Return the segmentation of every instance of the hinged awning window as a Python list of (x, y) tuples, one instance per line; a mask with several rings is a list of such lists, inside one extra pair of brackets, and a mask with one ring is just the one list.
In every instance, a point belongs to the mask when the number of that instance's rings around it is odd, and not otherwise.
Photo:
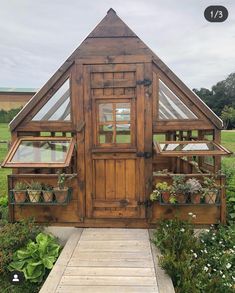
[(49, 168), (53, 167), (57, 168), (61, 168), (69, 166), (73, 151), (75, 143), (74, 138), (62, 137), (26, 137), (22, 138), (19, 138), (15, 141), (1, 167), (8, 167), (15, 168), (22, 167), (39, 168), (37, 167)]
[(167, 141), (163, 142), (154, 142), (154, 147), (157, 154), (164, 156), (174, 157), (177, 156), (194, 156), (192, 155), (205, 156), (203, 155), (210, 156), (227, 155), (231, 154), (231, 152), (222, 146), (214, 142), (210, 141)]

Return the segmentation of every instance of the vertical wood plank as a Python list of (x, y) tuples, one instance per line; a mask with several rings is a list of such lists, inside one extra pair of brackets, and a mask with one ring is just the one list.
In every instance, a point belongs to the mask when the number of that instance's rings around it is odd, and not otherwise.
[(120, 159), (116, 160), (116, 199), (125, 199), (125, 183), (126, 179), (125, 170), (125, 160), (118, 160)]
[[(78, 175), (78, 197), (77, 202), (78, 216), (81, 222), (84, 220), (85, 214), (85, 155), (85, 127), (79, 132), (75, 131), (76, 147), (77, 145), (75, 159), (77, 164), (76, 168), (76, 172)], [(83, 65), (79, 64), (76, 64), (76, 68), (72, 72), (72, 87), (71, 104), (73, 109), (77, 109), (72, 113), (74, 113), (73, 122), (75, 126), (75, 130), (82, 123), (83, 123), (85, 119), (83, 109), (84, 105), (84, 101), (83, 84)]]
[[(137, 105), (136, 115), (137, 119), (136, 118), (137, 126), (136, 132), (137, 144), (137, 151), (140, 152), (144, 152), (145, 150), (144, 136), (145, 130), (145, 124), (144, 120), (145, 118), (144, 114), (145, 100), (145, 92), (144, 85), (139, 83), (136, 87)], [(143, 157), (141, 157), (137, 159), (138, 163), (139, 187), (139, 197), (141, 201), (145, 201), (145, 160)], [(144, 68), (143, 64), (137, 64), (136, 67), (136, 77), (137, 81), (145, 79), (144, 78)], [(144, 206), (140, 206), (140, 217), (144, 217), (145, 215), (145, 208)]]
[(125, 186), (126, 192), (126, 198), (129, 199), (136, 200), (136, 195), (137, 197), (136, 190), (137, 188), (138, 190), (138, 183), (136, 180), (136, 176), (135, 172), (136, 168), (136, 160), (126, 160), (126, 167), (125, 165), (126, 173), (126, 183), (125, 181), (126, 188)]
[(115, 160), (106, 160), (106, 168), (105, 172), (106, 184), (106, 199), (114, 199), (115, 197)]
[[(145, 105), (144, 109), (145, 109), (144, 124), (145, 126), (144, 139), (145, 147), (144, 145), (145, 152), (152, 154), (153, 137), (152, 128), (153, 121), (152, 116), (153, 103), (152, 96), (152, 83), (150, 84), (150, 85), (145, 87)], [(152, 164), (153, 164), (152, 160), (152, 156), (150, 157), (145, 159), (145, 198), (148, 199), (152, 191)], [(152, 82), (153, 77), (152, 63), (145, 63), (144, 66), (144, 75), (146, 80), (150, 80)], [(147, 208), (147, 214), (149, 209), (150, 208)], [(144, 214), (142, 214), (142, 217), (144, 217)]]
[(105, 188), (105, 181), (106, 179), (105, 174), (106, 176), (105, 167), (105, 160), (95, 160), (95, 198), (98, 199), (105, 199), (105, 193), (106, 195)]
[(84, 79), (83, 83), (84, 89), (84, 103), (85, 121), (86, 125), (85, 130), (85, 148), (86, 168), (86, 172), (85, 170), (86, 178), (86, 215), (88, 218), (92, 217), (92, 210), (93, 212), (92, 203), (92, 188), (93, 184), (92, 177), (92, 155), (90, 151), (92, 146), (92, 137), (91, 133), (92, 129), (91, 103), (90, 82), (90, 66), (88, 65), (84, 67), (83, 73), (84, 75)]

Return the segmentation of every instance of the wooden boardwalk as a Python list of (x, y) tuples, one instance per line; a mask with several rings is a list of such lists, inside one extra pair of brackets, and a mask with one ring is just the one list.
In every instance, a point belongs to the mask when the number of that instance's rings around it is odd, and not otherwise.
[(49, 292), (64, 293), (82, 292), (85, 293), (90, 292), (94, 293), (133, 292), (167, 292), (173, 292), (165, 287), (167, 291), (159, 290), (159, 285), (156, 272), (156, 258), (153, 257), (153, 251), (149, 239), (149, 234), (147, 229), (136, 229), (90, 228), (88, 229), (80, 229), (71, 236), (62, 253), (40, 292), (41, 293)]

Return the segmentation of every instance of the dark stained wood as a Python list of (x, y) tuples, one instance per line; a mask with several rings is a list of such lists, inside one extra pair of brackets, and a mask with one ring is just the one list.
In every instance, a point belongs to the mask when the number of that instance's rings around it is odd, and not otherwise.
[[(19, 207), (10, 206), (10, 213), (12, 222), (28, 216), (35, 216), (38, 222), (59, 225), (68, 225), (80, 227), (150, 227), (156, 223), (162, 218), (172, 218), (178, 210), (181, 219), (186, 219), (188, 212), (198, 214), (194, 224), (225, 223), (226, 215), (226, 204), (225, 191), (222, 187), (221, 205), (215, 206), (206, 205), (202, 206), (165, 206), (154, 204), (152, 209), (138, 204), (149, 198), (153, 186), (159, 179), (151, 174), (155, 171), (166, 169), (173, 172), (187, 173), (188, 177), (197, 177), (199, 174), (190, 174), (196, 170), (188, 160), (175, 157), (169, 158), (152, 154), (153, 134), (158, 133), (165, 134), (166, 140), (180, 140), (184, 141), (203, 140), (206, 133), (213, 133), (213, 140), (216, 144), (220, 144), (220, 131), (222, 124), (220, 120), (132, 31), (126, 25), (116, 14), (114, 10), (109, 10), (106, 16), (81, 44), (11, 123), (12, 137), (13, 142), (17, 137), (43, 135), (42, 132), (49, 132), (53, 136), (72, 136), (75, 143), (75, 149), (71, 156), (70, 164), (62, 170), (69, 174), (73, 171), (79, 175), (72, 182), (74, 190), (72, 201), (66, 206), (40, 207), (29, 206)], [(71, 121), (31, 121), (35, 114), (40, 110), (67, 78), (70, 79)], [(159, 77), (199, 119), (192, 120), (159, 120), (158, 114), (159, 86)], [(131, 142), (119, 143), (115, 140), (118, 134), (116, 124), (129, 124), (129, 121), (99, 121), (98, 103), (131, 103)], [(32, 179), (55, 183), (56, 179), (55, 174), (57, 168), (44, 168), (39, 169), (27, 168), (18, 168), (13, 170), (13, 177), (9, 177), (9, 188), (12, 188), (16, 180)], [(215, 168), (207, 166), (203, 163), (203, 159), (199, 159), (199, 165), (208, 171), (213, 172), (218, 171), (221, 167), (221, 160), (215, 156)], [(102, 144), (98, 137), (99, 133), (105, 137), (106, 143)], [(218, 183), (223, 186), (225, 180), (221, 177)], [(112, 124), (114, 128), (113, 135), (108, 128)], [(143, 157), (144, 152), (150, 154), (149, 158)], [(198, 131), (198, 135), (191, 135), (194, 130)], [(143, 80), (149, 81), (149, 85), (144, 85)], [(125, 131), (121, 130), (118, 135), (124, 135)], [(59, 107), (59, 102), (50, 112)], [(116, 105), (112, 109), (114, 115), (116, 111)], [(100, 125), (105, 127), (100, 130)], [(25, 175), (20, 173), (31, 173)]]

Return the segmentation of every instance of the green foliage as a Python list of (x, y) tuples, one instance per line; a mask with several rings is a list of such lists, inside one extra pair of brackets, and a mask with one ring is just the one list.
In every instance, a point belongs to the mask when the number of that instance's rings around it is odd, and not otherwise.
[[(161, 221), (159, 227), (155, 232), (153, 241), (159, 248), (162, 254), (160, 261), (160, 265), (171, 277), (177, 293), (202, 293), (206, 292), (213, 293), (230, 293), (234, 292), (235, 286), (235, 253), (235, 226), (221, 227), (217, 228), (213, 227), (200, 235), (198, 240), (194, 234), (191, 222), (180, 221), (176, 218), (172, 220)], [(192, 218), (196, 217), (191, 212)]]
[(35, 225), (33, 221), (31, 220), (25, 220), (15, 223), (8, 223), (4, 225), (0, 228), (0, 274), (8, 271), (7, 267), (12, 260), (13, 254), (16, 250), (17, 249), (23, 246), (31, 239), (35, 239), (36, 235), (41, 232), (41, 228)]
[(187, 180), (186, 183), (186, 184), (189, 188), (189, 192), (190, 194), (194, 194), (199, 193), (202, 189), (202, 187), (199, 181), (195, 178), (191, 178)]
[(222, 119), (224, 123), (224, 127), (225, 129), (230, 128), (230, 129), (235, 127), (235, 108), (231, 107), (230, 107), (226, 105), (223, 109), (221, 115), (221, 119)]
[(16, 270), (24, 273), (25, 279), (31, 281), (29, 282), (38, 283), (42, 282), (44, 276), (47, 270), (51, 270), (55, 262), (58, 257), (60, 249), (60, 245), (58, 244), (56, 239), (51, 235), (43, 233), (39, 233), (36, 238), (36, 243), (30, 240), (25, 248), (20, 249), (15, 252), (13, 256), (13, 260), (8, 267), (10, 271)]
[(18, 113), (21, 109), (22, 108), (18, 108), (16, 109), (12, 109), (8, 111), (2, 110), (0, 110), (0, 123), (9, 123)]
[(189, 191), (189, 185), (185, 183), (185, 176), (183, 175), (176, 175), (172, 177), (173, 181), (172, 185), (172, 189), (171, 190), (172, 194), (181, 194), (179, 193), (187, 194)]
[(53, 191), (53, 186), (52, 186), (48, 184), (44, 184), (46, 183), (42, 184), (42, 190), (45, 191)]
[(219, 116), (221, 115), (222, 111), (226, 105), (229, 107), (235, 108), (235, 73), (231, 73), (225, 80), (219, 82), (215, 85), (212, 88), (212, 90), (201, 88), (200, 90), (196, 89), (193, 89), (194, 92)]
[(15, 191), (19, 191), (26, 190), (28, 186), (25, 182), (19, 181), (15, 184), (14, 189)]
[(58, 176), (57, 180), (57, 184), (59, 189), (64, 189), (65, 187), (66, 178), (65, 173), (63, 173), (57, 172)]
[(7, 207), (8, 203), (8, 199), (5, 195), (4, 197), (0, 197), (0, 207)]
[(235, 169), (233, 165), (229, 166), (226, 164), (222, 164), (222, 170), (226, 177), (226, 192), (227, 210), (227, 218), (228, 222), (234, 224), (235, 222)]
[(42, 184), (39, 182), (35, 181), (31, 181), (28, 185), (28, 189), (37, 191), (41, 191), (42, 189)]

